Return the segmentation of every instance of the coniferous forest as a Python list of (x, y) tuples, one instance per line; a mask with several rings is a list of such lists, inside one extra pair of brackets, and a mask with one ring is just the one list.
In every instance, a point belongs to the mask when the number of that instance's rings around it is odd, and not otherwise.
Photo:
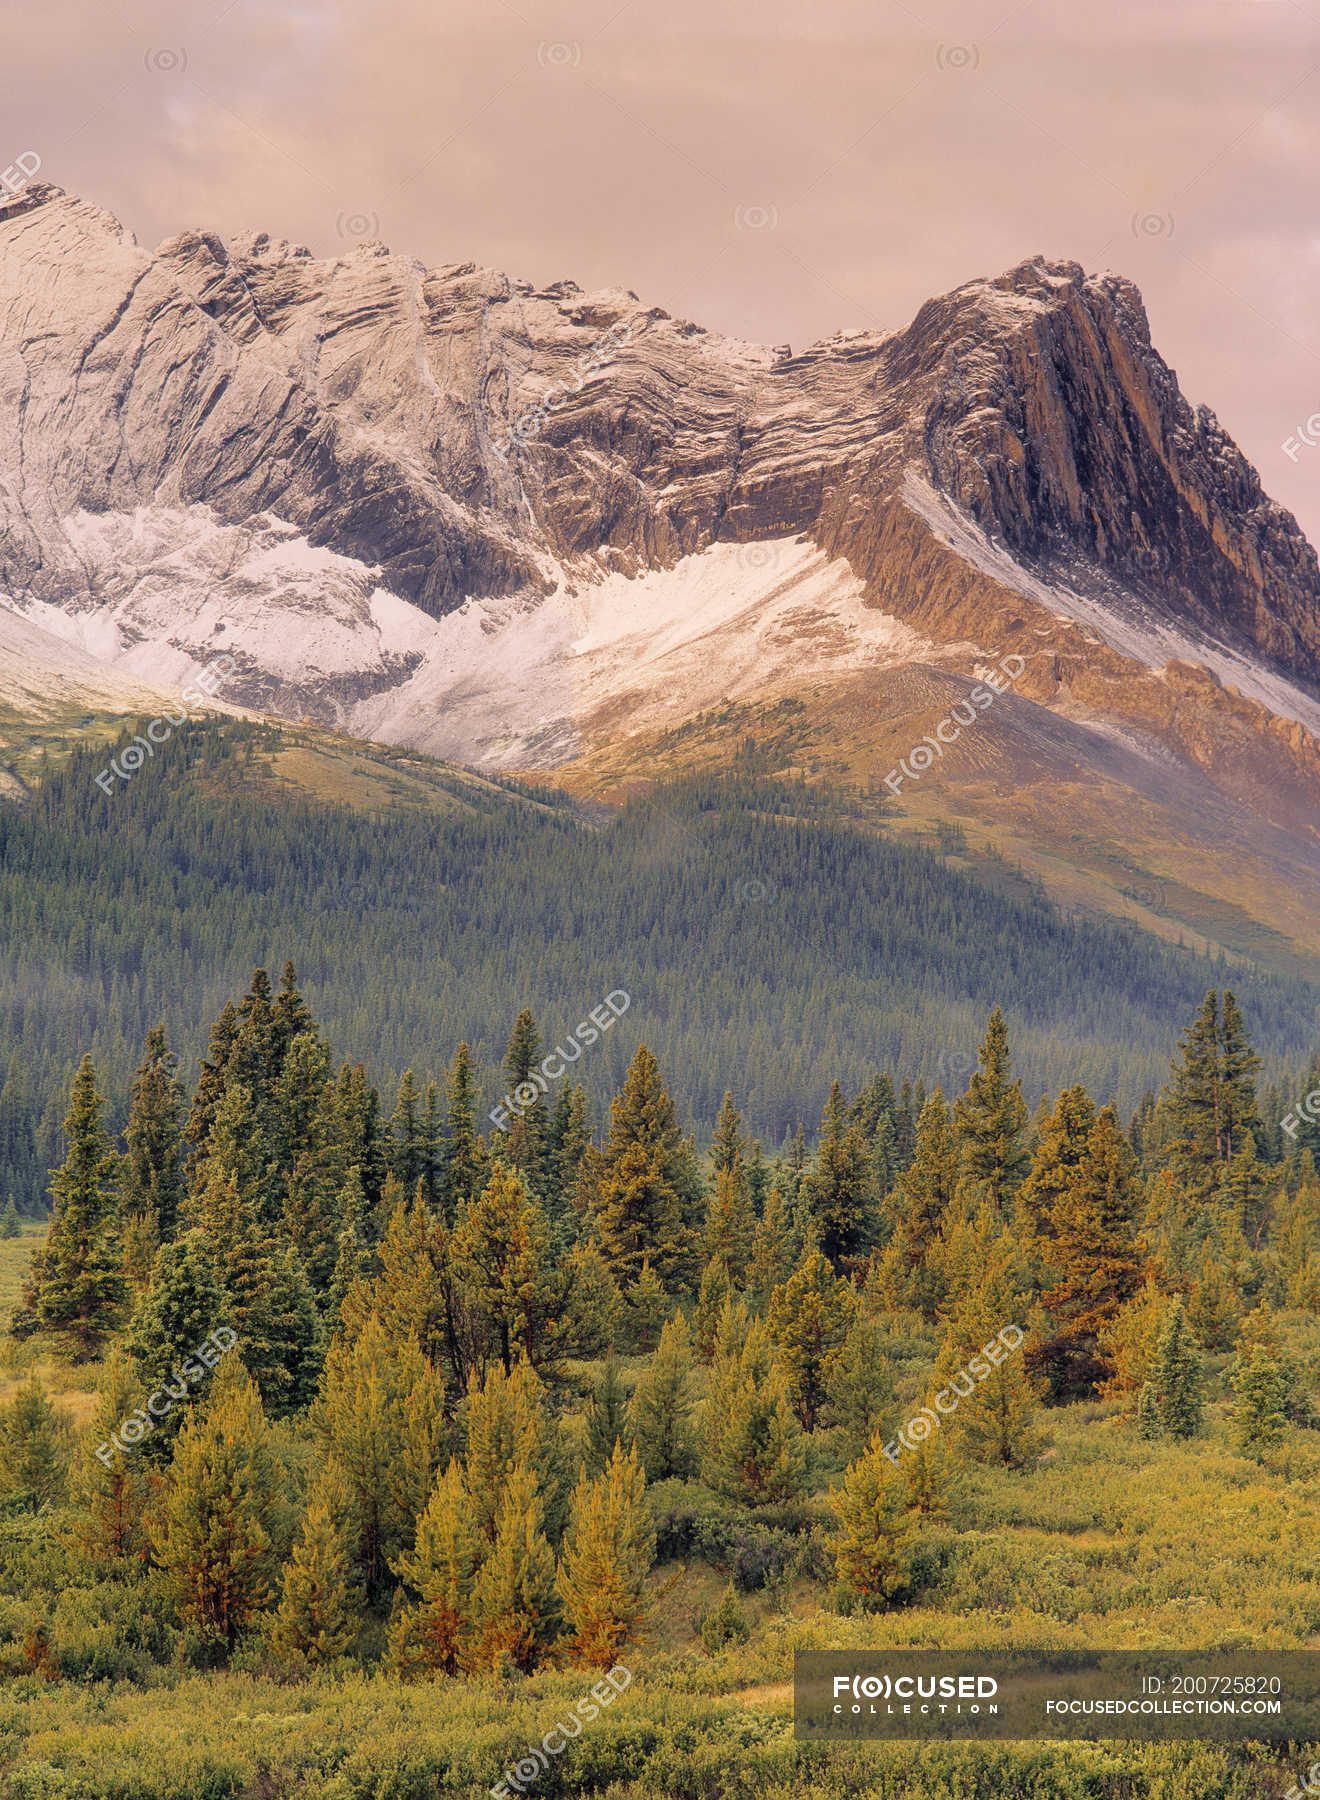
[[(1063, 921), (1040, 897), (997, 894), (966, 871), (858, 828), (843, 801), (744, 774), (663, 791), (606, 824), (537, 789), (454, 779), (452, 812), (378, 815), (262, 797), (260, 727), (191, 733), (179, 781), (138, 782), (112, 818), (87, 807), (82, 758), (51, 770), (28, 807), (0, 813), (8, 971), (5, 1158), (16, 1193), (0, 1220), (0, 1269), (12, 1298), (0, 1372), (0, 1767), (8, 1796), (390, 1796), (516, 1792), (532, 1746), (563, 1724), (564, 1747), (530, 1757), (539, 1792), (611, 1795), (1262, 1795), (1281, 1792), (1290, 1763), (1276, 1745), (799, 1745), (786, 1699), (795, 1649), (886, 1645), (1307, 1644), (1320, 1628), (1315, 1552), (1320, 1516), (1320, 1199), (1314, 1126), (1284, 1131), (1261, 1051), (1304, 1084), (1308, 996), (1294, 983), (1213, 965), (1120, 927)], [(291, 955), (224, 988), (224, 973), (277, 930)]]
[(1074, 1079), (1128, 1115), (1165, 1080), (1172, 1029), (1210, 987), (1234, 986), (1265, 1059), (1261, 1147), (1273, 1157), (1287, 1149), (1278, 1127), (1313, 1055), (1320, 988), (1169, 945), (1118, 920), (1066, 916), (1022, 881), (989, 882), (969, 864), (859, 828), (848, 795), (757, 776), (753, 745), (742, 769), (659, 787), (613, 814), (578, 809), (558, 791), (431, 769), (446, 810), (353, 811), (284, 787), (272, 776), (285, 736), (272, 728), (231, 722), (190, 725), (171, 745), (169, 779), (139, 779), (106, 800), (94, 786), (103, 751), (80, 751), (49, 769), (29, 806), (0, 808), (0, 1165), (17, 1208), (35, 1216), (47, 1206), (48, 1171), (63, 1154), (64, 1096), (84, 1053), (95, 1057), (113, 1126), (125, 1124), (131, 1079), (148, 1030), (164, 1021), (186, 1077), (196, 1077), (210, 1022), (253, 969), (294, 959), (333, 1045), (391, 1091), (408, 1067), (421, 1087), (440, 1083), (456, 1043), (469, 1043), (482, 1118), (507, 1090), (499, 1071), (510, 1020), (530, 1005), (552, 1047), (612, 989), (630, 995), (629, 1010), (579, 1065), (601, 1128), (605, 1103), (643, 1037), (665, 1065), (683, 1129), (707, 1140), (726, 1087), (767, 1147), (815, 1129), (833, 1080), (859, 1090), (879, 1068), (927, 1088), (965, 1084), (986, 1015), (999, 1004), (1013, 1030), (1016, 1062), (1030, 1105)]

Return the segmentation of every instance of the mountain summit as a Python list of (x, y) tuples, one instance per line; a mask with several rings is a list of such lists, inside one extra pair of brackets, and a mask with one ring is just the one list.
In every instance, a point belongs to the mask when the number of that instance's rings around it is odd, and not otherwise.
[(636, 779), (680, 727), (697, 757), (723, 755), (712, 717), (731, 707), (741, 730), (794, 719), (788, 758), (882, 780), (1006, 656), (1023, 664), (1005, 696), (920, 785), (891, 781), (906, 807), (962, 788), (973, 813), (993, 788), (1012, 790), (1011, 807), (1079, 780), (1194, 819), (1270, 863), (1269, 880), (1314, 880), (1320, 848), (1320, 571), (1315, 552), (1208, 410), (1190, 405), (1154, 347), (1139, 292), (1124, 278), (1038, 257), (928, 302), (901, 331), (842, 333), (796, 354), (720, 337), (619, 290), (585, 294), (569, 280), (540, 289), (464, 262), (432, 269), (373, 242), (329, 260), (264, 236), (185, 232), (148, 253), (110, 215), (51, 186), (33, 186), (0, 209), (0, 599), (43, 633), (145, 681), (180, 681), (221, 650), (235, 660), (224, 699), (479, 763), (567, 768), (601, 790)]

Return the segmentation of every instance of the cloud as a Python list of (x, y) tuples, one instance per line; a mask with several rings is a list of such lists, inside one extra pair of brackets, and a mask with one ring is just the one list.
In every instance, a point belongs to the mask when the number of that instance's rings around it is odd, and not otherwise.
[(145, 4), (123, 14), (52, 0), (5, 25), (9, 153), (36, 148), (46, 174), (114, 211), (148, 244), (193, 225), (286, 235), (325, 255), (344, 249), (344, 221), (371, 221), (384, 241), (429, 263), (473, 259), (539, 282), (570, 276), (585, 286), (625, 285), (676, 313), (738, 336), (798, 345), (850, 325), (900, 326), (927, 296), (1040, 251), (1129, 273), (1144, 290), (1158, 343), (1193, 399), (1207, 401), (1260, 467), (1266, 486), (1320, 534), (1316, 472), (1281, 445), (1320, 402), (1320, 311), (1311, 197), (1320, 136), (1320, 32), (1306, 10), (1281, 0), (1247, 3), (991, 4), (842, 0), (749, 8), (735, 0), (672, 0), (663, 9), (608, 0), (404, 0), (399, 4)]

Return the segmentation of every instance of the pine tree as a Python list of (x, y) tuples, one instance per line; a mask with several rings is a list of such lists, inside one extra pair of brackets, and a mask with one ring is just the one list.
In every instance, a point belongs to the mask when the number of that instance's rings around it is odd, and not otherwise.
[(799, 1425), (790, 1402), (787, 1384), (771, 1353), (770, 1342), (758, 1320), (751, 1323), (741, 1352), (723, 1368), (719, 1357), (713, 1370), (706, 1417), (706, 1447), (702, 1462), (702, 1478), (713, 1490), (742, 1505), (759, 1506), (788, 1500), (800, 1493), (805, 1482), (807, 1459)]
[(477, 1575), (473, 1590), (472, 1608), (476, 1637), (475, 1657), (480, 1666), (491, 1670), (506, 1661), (526, 1673), (545, 1657), (558, 1629), (561, 1611), (556, 1590), (555, 1556), (544, 1529), (545, 1504), (536, 1474), (526, 1461), (517, 1461), (505, 1479), (496, 1514), (494, 1542)]
[(938, 1088), (923, 1105), (917, 1124), (913, 1158), (899, 1178), (894, 1197), (897, 1220), (889, 1256), (899, 1290), (895, 1297), (900, 1303), (920, 1309), (929, 1320), (934, 1318), (942, 1294), (934, 1252), (946, 1222), (950, 1219), (957, 1193), (959, 1172), (958, 1150), (948, 1109)]
[(1238, 1369), (1234, 1382), (1235, 1402), (1232, 1414), (1233, 1445), (1243, 1454), (1262, 1462), (1281, 1443), (1286, 1426), (1287, 1380), (1282, 1366), (1258, 1346), (1252, 1352), (1248, 1361)]
[(51, 1403), (38, 1379), (33, 1375), (0, 1410), (0, 1500), (23, 1496), (34, 1508), (55, 1502), (63, 1495), (68, 1469), (67, 1420)]
[(21, 1235), (22, 1227), (13, 1198), (10, 1196), (0, 1214), (0, 1239), (14, 1239)]
[(1188, 1439), (1200, 1428), (1202, 1408), (1200, 1360), (1196, 1353), (1181, 1298), (1174, 1300), (1157, 1342), (1154, 1360), (1139, 1401), (1138, 1420), (1143, 1435)]
[(698, 1460), (696, 1441), (692, 1426), (691, 1359), (687, 1328), (682, 1315), (676, 1313), (663, 1329), (657, 1351), (648, 1362), (637, 1383), (627, 1411), (627, 1441), (635, 1447), (647, 1480), (654, 1482), (674, 1477), (683, 1478), (695, 1473)]
[[(975, 1462), (1019, 1470), (1033, 1463), (1045, 1444), (1036, 1425), (1037, 1405), (1021, 1349), (1005, 1343), (1000, 1334), (1028, 1316), (1028, 1296), (1020, 1285), (1020, 1264), (1012, 1240), (1003, 1235), (987, 1251), (980, 1284), (966, 1292), (959, 1308), (949, 1322), (935, 1372), (943, 1391), (956, 1397), (956, 1408), (946, 1419), (947, 1442)], [(1000, 1360), (984, 1354), (986, 1345), (994, 1346)]]
[(619, 1656), (642, 1636), (648, 1614), (646, 1578), (655, 1556), (655, 1533), (645, 1509), (643, 1472), (634, 1448), (625, 1453), (616, 1442), (606, 1467), (596, 1476), (584, 1476), (574, 1494), (572, 1520), (557, 1578), (557, 1587), (572, 1634), (571, 1653), (576, 1662), (605, 1669), (613, 1668)]
[(669, 1303), (664, 1287), (652, 1267), (648, 1256), (644, 1256), (636, 1278), (622, 1293), (622, 1309), (619, 1334), (621, 1347), (630, 1354), (646, 1353), (654, 1349), (659, 1340)]
[(789, 1389), (796, 1415), (805, 1431), (815, 1430), (826, 1398), (829, 1367), (845, 1341), (854, 1313), (853, 1293), (848, 1284), (837, 1279), (821, 1250), (812, 1242), (787, 1283), (773, 1292), (769, 1315), (769, 1327)]
[(1054, 1337), (1039, 1353), (1040, 1366), (1048, 1368), (1055, 1393), (1087, 1392), (1111, 1373), (1099, 1357), (1099, 1340), (1140, 1287), (1147, 1267), (1135, 1241), (1135, 1160), (1112, 1106), (1095, 1115), (1084, 1161), (1076, 1168), (1055, 1201), (1051, 1212), (1048, 1257), (1055, 1284), (1044, 1294), (1044, 1303), (1058, 1324)]
[(732, 1171), (744, 1162), (747, 1148), (741, 1119), (733, 1103), (732, 1091), (726, 1090), (716, 1122), (710, 1155), (713, 1169), (716, 1174)]
[(154, 1222), (157, 1244), (169, 1241), (175, 1234), (186, 1191), (182, 1132), (183, 1096), (176, 1074), (176, 1060), (169, 1049), (164, 1026), (159, 1024), (148, 1033), (143, 1059), (133, 1080), (129, 1118), (125, 1136), (126, 1147), (120, 1201), (123, 1216), (144, 1215)]
[(847, 1468), (842, 1487), (831, 1496), (838, 1523), (835, 1557), (839, 1587), (845, 1597), (868, 1610), (879, 1610), (906, 1597), (913, 1581), (915, 1539), (910, 1514), (910, 1489), (904, 1473), (886, 1454), (878, 1431), (861, 1457)]
[(450, 1244), (450, 1265), (463, 1297), (483, 1323), (506, 1372), (524, 1355), (534, 1366), (552, 1373), (566, 1349), (569, 1329), (568, 1283), (551, 1256), (548, 1224), (542, 1208), (531, 1199), (523, 1175), (497, 1162), (479, 1199), (462, 1207)]
[(112, 1348), (101, 1367), (95, 1406), (75, 1460), (72, 1485), (76, 1508), (74, 1531), (79, 1548), (94, 1561), (145, 1563), (149, 1552), (145, 1518), (154, 1490), (150, 1464), (140, 1455), (118, 1453), (110, 1439), (137, 1404), (138, 1382), (129, 1358), (119, 1348)]
[(351, 1492), (356, 1553), (371, 1596), (380, 1591), (389, 1561), (411, 1546), (416, 1523), (442, 1461), (445, 1448), (444, 1384), (412, 1340), (391, 1343), (379, 1319), (373, 1313), (349, 1341), (336, 1337), (327, 1354), (320, 1395), (311, 1413), (312, 1428), (322, 1448), (339, 1462)]
[(884, 1352), (888, 1339), (878, 1320), (855, 1313), (844, 1340), (826, 1367), (825, 1422), (836, 1431), (846, 1459), (860, 1457), (876, 1430), (888, 1423), (896, 1403), (892, 1369)]
[(991, 1014), (979, 1053), (979, 1068), (972, 1074), (966, 1095), (954, 1101), (953, 1117), (960, 1155), (962, 1188), (974, 1204), (987, 1199), (996, 1210), (1002, 1211), (1009, 1205), (1031, 1162), (1026, 1147), (1028, 1116), (1019, 1081), (1010, 1080), (1011, 1065), (1007, 1029), (998, 1005)]
[(127, 1292), (115, 1240), (117, 1178), (121, 1165), (102, 1123), (102, 1102), (91, 1057), (84, 1057), (73, 1084), (69, 1112), (63, 1125), (69, 1146), (65, 1161), (52, 1180), (53, 1214), (44, 1248), (33, 1258), (33, 1312), (39, 1326), (59, 1338), (79, 1361), (94, 1357), (118, 1323)]
[(436, 1482), (418, 1524), (414, 1549), (399, 1556), (392, 1567), (417, 1598), (402, 1608), (391, 1634), (392, 1659), (400, 1671), (452, 1675), (466, 1671), (472, 1649), (472, 1604), (476, 1573), (486, 1547), (474, 1527), (471, 1502), (460, 1466), (455, 1458)]
[(235, 1357), (220, 1363), (206, 1407), (190, 1414), (176, 1442), (162, 1510), (153, 1523), (153, 1548), (181, 1617), (200, 1638), (226, 1653), (272, 1597), (278, 1572), (277, 1540), (278, 1472), (259, 1395)]
[(568, 1511), (569, 1485), (557, 1431), (547, 1411), (544, 1385), (527, 1362), (521, 1362), (507, 1375), (499, 1364), (492, 1368), (482, 1386), (472, 1377), (465, 1402), (466, 1447), (465, 1470), (476, 1529), (488, 1544), (497, 1537), (501, 1501), (514, 1467), (523, 1466), (532, 1471), (542, 1503), (542, 1520), (552, 1543), (559, 1543)]
[(348, 1488), (341, 1471), (331, 1462), (312, 1489), (294, 1550), (284, 1570), (281, 1600), (272, 1624), (269, 1640), (276, 1655), (311, 1669), (332, 1662), (346, 1651), (355, 1634), (355, 1617), (361, 1604), (352, 1575), (347, 1534), (342, 1521), (348, 1505)]
[(723, 1257), (716, 1255), (711, 1258), (703, 1272), (693, 1319), (695, 1347), (701, 1361), (708, 1363), (712, 1360), (723, 1310), (733, 1291), (727, 1265)]
[(735, 1286), (744, 1286), (754, 1246), (754, 1223), (743, 1164), (739, 1161), (717, 1170), (714, 1188), (709, 1198), (703, 1242), (703, 1253), (707, 1262), (716, 1257), (723, 1259)]
[(619, 1377), (618, 1359), (612, 1353), (606, 1360), (600, 1381), (595, 1388), (586, 1421), (585, 1442), (585, 1460), (587, 1472), (593, 1476), (601, 1472), (609, 1462), (616, 1443), (626, 1435), (626, 1399)]
[[(456, 1385), (460, 1385), (466, 1374), (456, 1366), (464, 1360), (457, 1343), (451, 1288), (451, 1238), (440, 1218), (432, 1216), (420, 1196), (407, 1205), (400, 1197), (392, 1207), (378, 1253), (370, 1259), (378, 1273), (351, 1288), (340, 1308), (347, 1327), (356, 1329), (374, 1312), (392, 1345), (412, 1341), (431, 1365), (449, 1365)], [(392, 1177), (385, 1190), (391, 1196), (400, 1192)]]

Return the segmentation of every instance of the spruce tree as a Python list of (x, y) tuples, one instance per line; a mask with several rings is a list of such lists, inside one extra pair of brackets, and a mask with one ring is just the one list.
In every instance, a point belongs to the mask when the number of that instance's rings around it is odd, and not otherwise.
[(971, 1077), (966, 1094), (955, 1101), (953, 1115), (960, 1156), (962, 1188), (974, 1204), (987, 1199), (996, 1210), (1003, 1211), (1009, 1204), (1031, 1161), (1026, 1146), (1028, 1116), (1019, 1081), (1012, 1080), (1007, 1029), (998, 1005), (991, 1014), (979, 1053), (979, 1066)]
[(516, 1097), (518, 1109), (508, 1125), (503, 1154), (522, 1174), (530, 1192), (539, 1202), (551, 1185), (549, 1110), (542, 1091), (544, 1081), (536, 1078), (544, 1047), (531, 1011), (524, 1009), (518, 1014), (508, 1043), (502, 1071), (508, 1093)]
[(9, 1196), (0, 1215), (0, 1239), (14, 1239), (21, 1235), (21, 1224), (13, 1198)]
[(611, 1669), (623, 1652), (641, 1638), (649, 1611), (645, 1581), (655, 1556), (655, 1532), (646, 1510), (643, 1472), (634, 1448), (625, 1453), (616, 1442), (606, 1466), (598, 1475), (584, 1476), (574, 1494), (571, 1523), (558, 1573), (557, 1587), (572, 1636), (570, 1650), (574, 1660), (588, 1666)]
[(122, 1216), (143, 1215), (154, 1221), (157, 1244), (168, 1242), (175, 1234), (186, 1191), (182, 1129), (183, 1093), (176, 1075), (176, 1060), (168, 1046), (164, 1025), (157, 1025), (148, 1034), (143, 1058), (132, 1085), (120, 1203)]
[(934, 1252), (946, 1223), (951, 1217), (957, 1193), (959, 1171), (958, 1150), (948, 1109), (938, 1088), (923, 1105), (917, 1124), (913, 1158), (900, 1176), (893, 1198), (897, 1226), (888, 1253), (899, 1291), (894, 1295), (899, 1304), (915, 1307), (933, 1320), (942, 1296)]
[(482, 1152), (476, 1128), (476, 1090), (468, 1044), (461, 1041), (447, 1079), (447, 1129), (442, 1180), (442, 1191), (445, 1216), (452, 1223), (461, 1205), (475, 1198), (485, 1183), (486, 1160)]
[(209, 1140), (218, 1106), (228, 1085), (238, 1034), (238, 1012), (230, 1001), (213, 1025), (187, 1121), (185, 1135), (190, 1148), (190, 1162), (196, 1163), (204, 1160), (209, 1148)]
[(297, 971), (292, 960), (286, 960), (282, 971), (280, 984), (270, 1009), (274, 1061), (281, 1068), (295, 1039), (306, 1034), (316, 1034), (316, 1024), (298, 989)]
[(599, 1173), (596, 1220), (605, 1253), (622, 1285), (627, 1285), (648, 1257), (663, 1281), (675, 1278), (688, 1256), (677, 1184), (682, 1166), (682, 1142), (676, 1123), (673, 1103), (665, 1088), (656, 1060), (645, 1044), (640, 1046), (630, 1065), (623, 1089), (612, 1103), (610, 1128)]
[(1202, 1409), (1202, 1370), (1180, 1297), (1172, 1304), (1158, 1340), (1152, 1366), (1140, 1398), (1138, 1416), (1143, 1435), (1188, 1439), (1200, 1429)]
[(127, 1293), (115, 1238), (120, 1161), (102, 1124), (103, 1105), (90, 1056), (84, 1057), (74, 1081), (64, 1129), (69, 1146), (64, 1163), (52, 1178), (53, 1214), (45, 1245), (33, 1260), (33, 1312), (38, 1326), (56, 1336), (79, 1361), (94, 1357), (117, 1325)]
[(803, 1194), (817, 1228), (821, 1248), (834, 1266), (864, 1256), (872, 1241), (875, 1229), (874, 1204), (866, 1145), (858, 1126), (849, 1117), (838, 1081), (833, 1082), (825, 1107), (814, 1165), (803, 1183)]
[(1282, 1441), (1287, 1422), (1288, 1383), (1284, 1367), (1257, 1345), (1246, 1363), (1239, 1366), (1234, 1383), (1235, 1399), (1232, 1414), (1232, 1434), (1234, 1446), (1241, 1453), (1262, 1462)]
[(401, 1078), (395, 1108), (387, 1129), (387, 1158), (389, 1170), (397, 1179), (406, 1193), (411, 1195), (424, 1175), (423, 1122), (419, 1115), (417, 1091), (413, 1070), (408, 1067)]
[(1095, 1106), (1081, 1084), (1062, 1090), (1052, 1110), (1042, 1107), (1038, 1141), (1029, 1172), (1017, 1196), (1014, 1218), (1020, 1234), (1028, 1244), (1040, 1244), (1054, 1235), (1054, 1213), (1064, 1194), (1071, 1190), (1079, 1171), (1088, 1159), (1095, 1116)]
[(676, 1313), (663, 1329), (658, 1349), (648, 1362), (637, 1383), (627, 1411), (627, 1441), (635, 1447), (648, 1482), (687, 1477), (695, 1472), (698, 1460), (697, 1445), (692, 1425), (691, 1358), (687, 1328), (681, 1314)]
[(197, 1390), (192, 1390), (180, 1367), (189, 1362), (196, 1369), (198, 1352), (215, 1328), (231, 1324), (228, 1301), (218, 1276), (210, 1241), (204, 1231), (194, 1230), (183, 1238), (162, 1246), (156, 1257), (150, 1285), (134, 1313), (126, 1336), (126, 1347), (135, 1364), (138, 1381), (149, 1391), (169, 1382), (172, 1398), (176, 1402), (158, 1422), (156, 1430), (144, 1441), (143, 1453), (153, 1460), (166, 1460), (172, 1441), (182, 1427)]

